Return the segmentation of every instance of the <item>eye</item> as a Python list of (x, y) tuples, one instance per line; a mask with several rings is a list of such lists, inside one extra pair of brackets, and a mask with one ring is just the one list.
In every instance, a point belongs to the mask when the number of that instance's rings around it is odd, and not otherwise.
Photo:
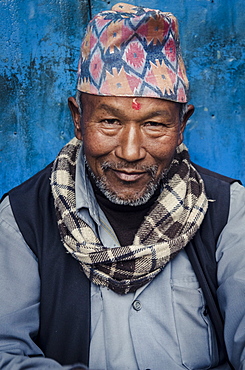
[(108, 127), (113, 126), (111, 127), (115, 126), (120, 125), (120, 124), (119, 120), (115, 119), (104, 119), (99, 122), (106, 126), (110, 126)]
[(167, 125), (161, 122), (153, 121), (149, 121), (145, 123), (144, 126), (148, 128), (154, 128), (152, 129), (156, 128), (159, 129), (167, 127), (165, 126)]
[(147, 136), (148, 135), (149, 137), (153, 137), (155, 138), (165, 136), (168, 130), (168, 125), (165, 123), (157, 121), (148, 121), (144, 123), (144, 130)]
[(117, 135), (120, 130), (122, 126), (120, 121), (118, 119), (114, 118), (104, 118), (99, 121), (99, 128), (104, 135), (107, 135), (112, 136)]

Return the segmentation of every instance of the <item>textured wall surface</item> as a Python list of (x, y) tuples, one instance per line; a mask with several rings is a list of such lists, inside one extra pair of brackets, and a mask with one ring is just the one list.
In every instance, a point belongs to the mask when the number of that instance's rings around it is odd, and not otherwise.
[(73, 135), (73, 126), (67, 106), (67, 97), (74, 94), (80, 43), (84, 30), (84, 26), (89, 18), (87, 0), (0, 0), (0, 6), (1, 26), (0, 31), (1, 48), (0, 59), (0, 95), (1, 113), (0, 124), (0, 167), (1, 181), (0, 194), (23, 181), (49, 163), (57, 154), (59, 150)]
[[(118, 1), (78, 0), (1, 0), (0, 5), (1, 26), (0, 31), (1, 52), (0, 57), (0, 116), (0, 194), (23, 181), (49, 163), (56, 155), (59, 150), (73, 135), (72, 123), (67, 106), (67, 97), (75, 94), (76, 73), (80, 42), (85, 26), (90, 15), (109, 8)], [(203, 166), (240, 179), (245, 183), (245, 90), (244, 86), (245, 68), (245, 39), (244, 35), (245, 13), (245, 0), (192, 0), (150, 1), (142, 0), (128, 2), (172, 12), (179, 18), (182, 48), (191, 86), (191, 102), (196, 108), (195, 114), (191, 119), (185, 133), (185, 141), (189, 148), (193, 160)]]

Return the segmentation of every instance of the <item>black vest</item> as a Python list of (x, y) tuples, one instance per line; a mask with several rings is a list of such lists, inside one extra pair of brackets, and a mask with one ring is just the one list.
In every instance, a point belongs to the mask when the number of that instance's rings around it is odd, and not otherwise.
[[(78, 262), (70, 255), (66, 251), (60, 240), (54, 206), (49, 181), (51, 164), (30, 179), (9, 192), (10, 201), (16, 221), (26, 242), (38, 257), (41, 282), (40, 327), (38, 336), (33, 339), (47, 357), (54, 359), (63, 365), (78, 363), (88, 364), (89, 356), (90, 328), (90, 283), (82, 271)], [(201, 227), (192, 241), (186, 248), (190, 259), (193, 259), (193, 251), (198, 250), (194, 254), (194, 258), (201, 260), (203, 269), (207, 272), (210, 288), (215, 300), (216, 284), (216, 266), (214, 256), (216, 244), (220, 233), (227, 221), (230, 198), (230, 184), (233, 180), (196, 166), (204, 180), (207, 197), (216, 201), (209, 204), (209, 208)]]

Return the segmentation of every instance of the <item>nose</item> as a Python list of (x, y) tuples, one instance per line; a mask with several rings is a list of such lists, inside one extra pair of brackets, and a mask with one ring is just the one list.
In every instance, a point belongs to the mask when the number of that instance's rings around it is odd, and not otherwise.
[(142, 134), (140, 131), (140, 128), (135, 125), (131, 125), (125, 126), (121, 133), (118, 144), (115, 151), (116, 156), (124, 160), (129, 162), (133, 162), (141, 160), (145, 157), (146, 153), (146, 151), (143, 145), (143, 141)]

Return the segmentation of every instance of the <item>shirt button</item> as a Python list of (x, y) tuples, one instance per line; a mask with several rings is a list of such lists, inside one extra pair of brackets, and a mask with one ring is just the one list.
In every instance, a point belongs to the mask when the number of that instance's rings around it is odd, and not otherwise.
[(139, 300), (135, 300), (133, 303), (133, 307), (136, 311), (140, 311), (142, 307), (141, 302)]

